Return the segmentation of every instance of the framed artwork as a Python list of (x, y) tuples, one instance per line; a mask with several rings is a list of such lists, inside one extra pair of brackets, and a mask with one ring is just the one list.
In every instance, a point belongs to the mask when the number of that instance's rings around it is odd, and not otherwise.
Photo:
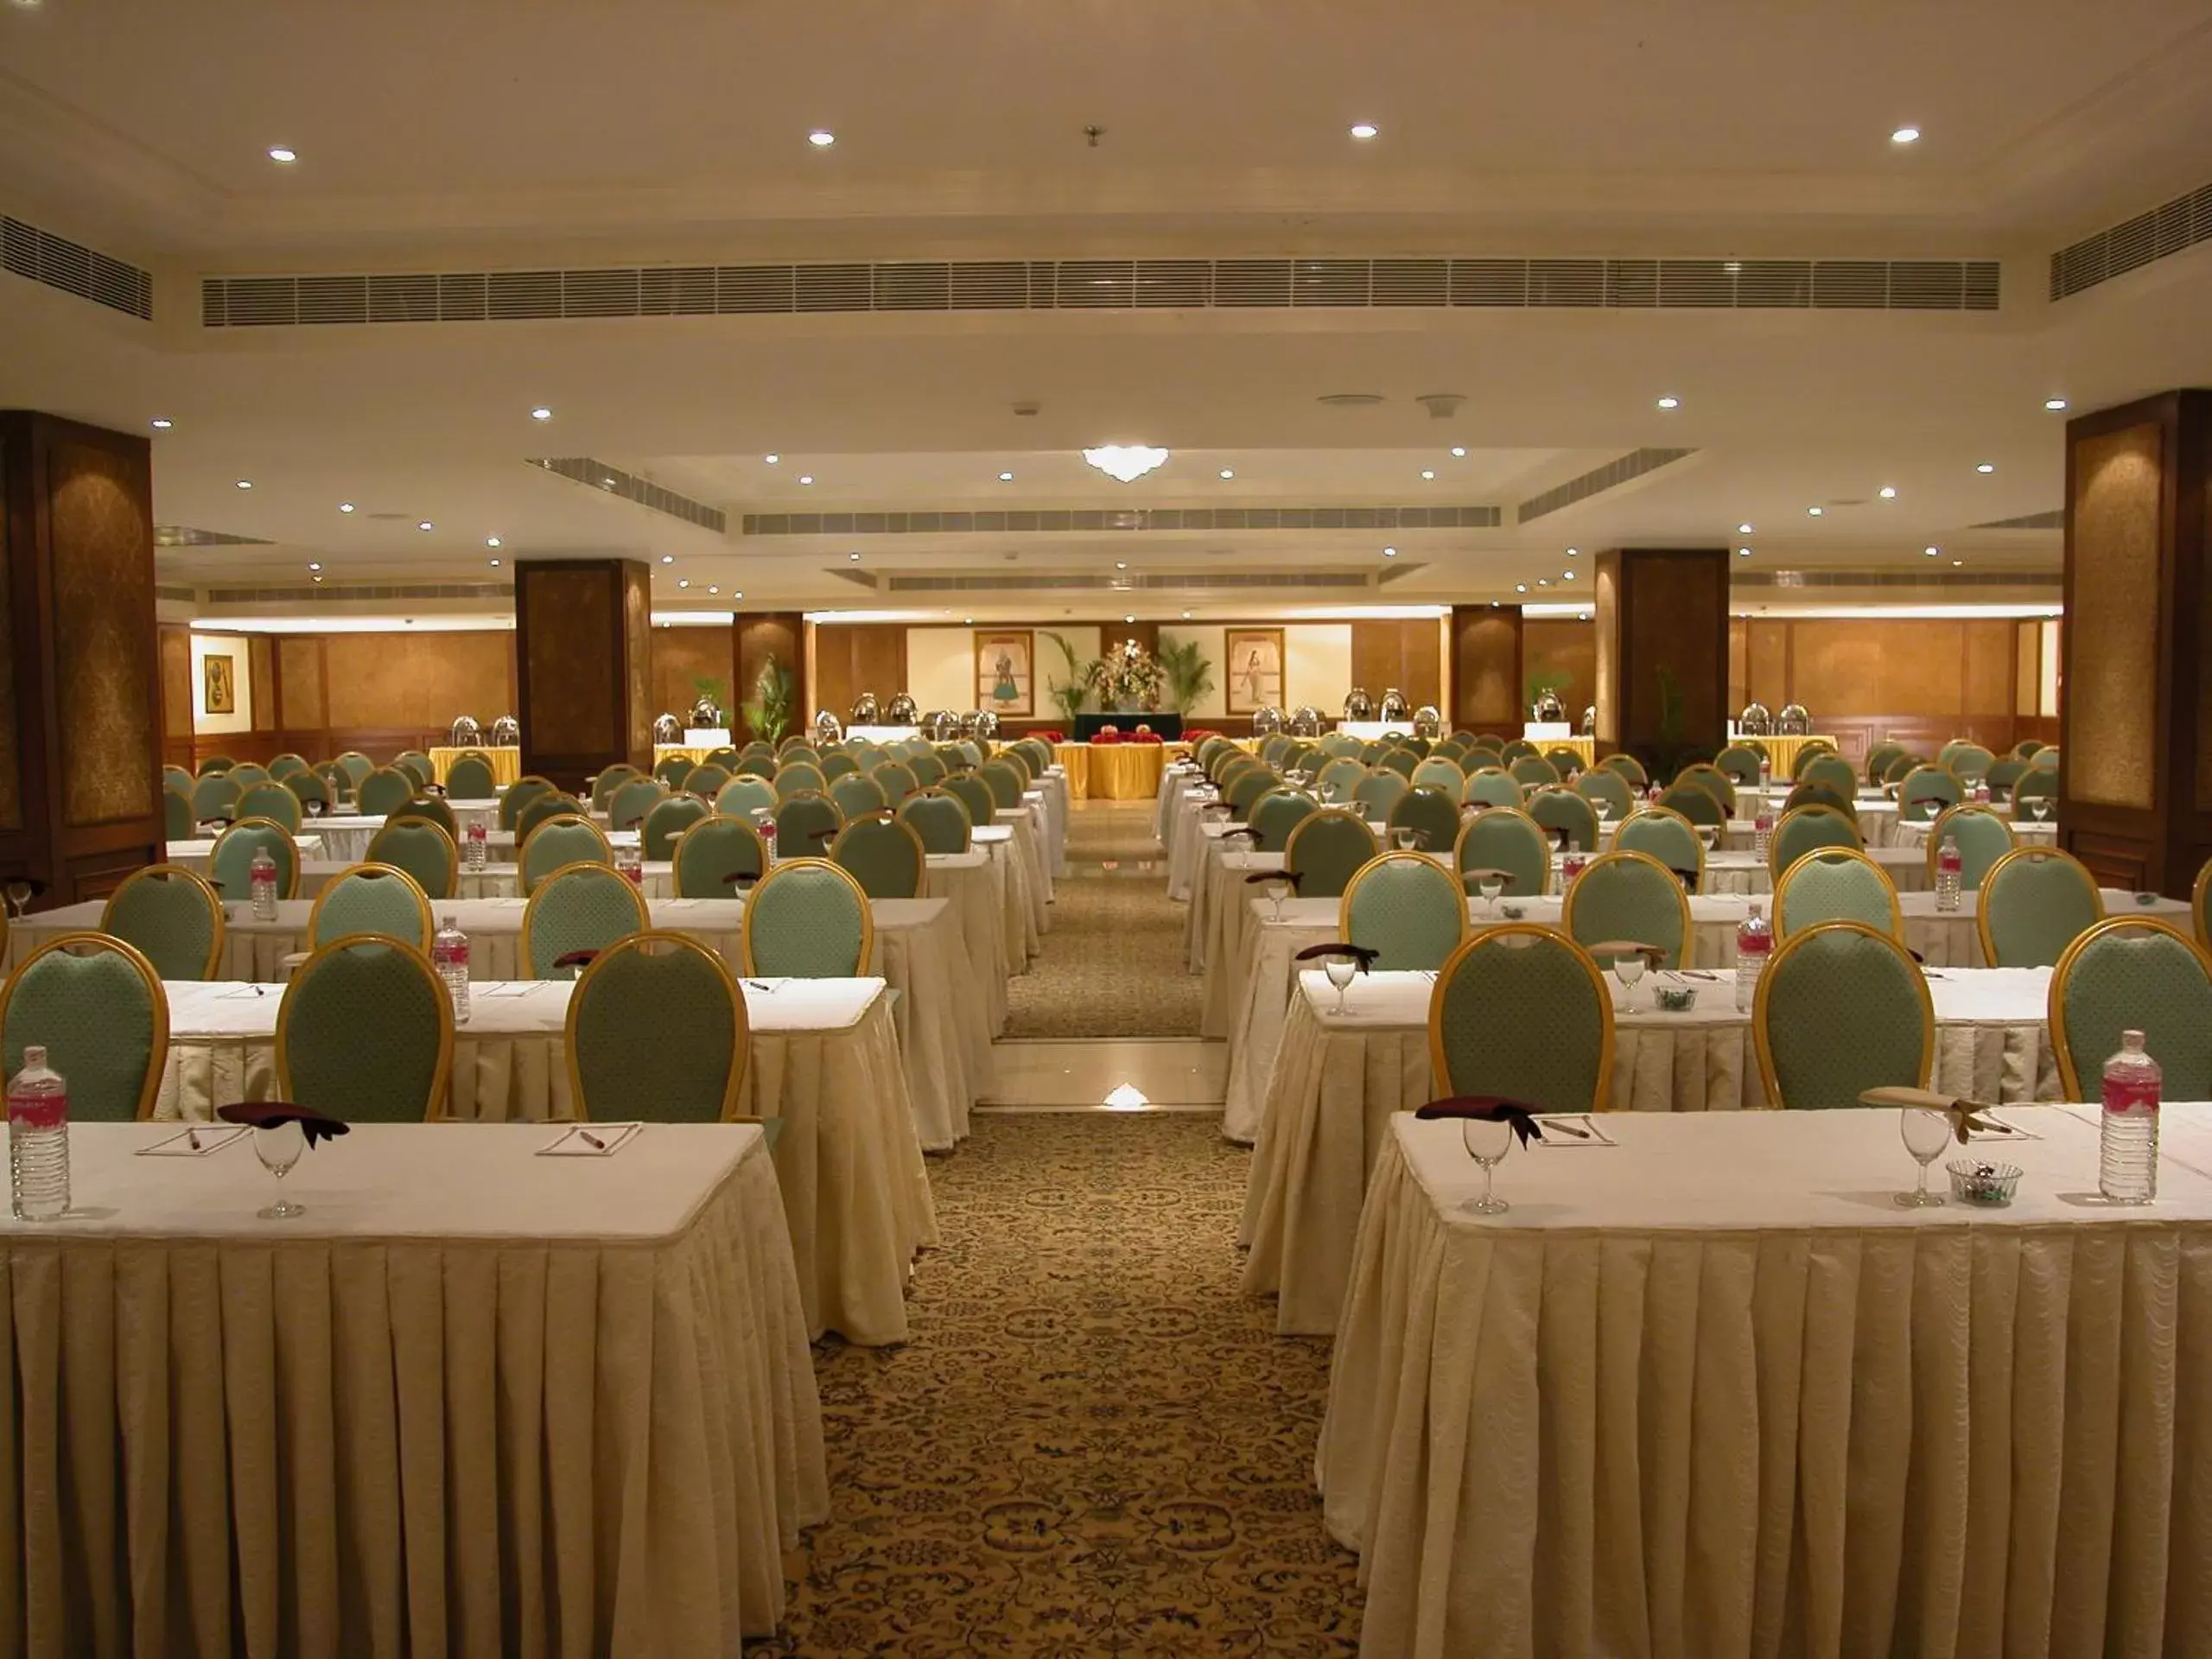
[(1280, 628), (1230, 628), (1225, 631), (1224, 652), (1226, 671), (1225, 708), (1228, 715), (1251, 715), (1264, 708), (1284, 708), (1284, 631)]
[(1034, 715), (1033, 678), (1033, 633), (1029, 631), (978, 632), (975, 642), (976, 709), (992, 711), (1001, 717), (1026, 717)]
[(236, 712), (234, 661), (232, 656), (208, 654), (203, 659), (205, 711), (210, 715), (231, 715)]

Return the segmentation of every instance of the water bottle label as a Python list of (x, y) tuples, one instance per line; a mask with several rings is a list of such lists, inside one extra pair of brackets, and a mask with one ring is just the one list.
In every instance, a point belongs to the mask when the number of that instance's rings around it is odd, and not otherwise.
[(1771, 934), (1763, 932), (1738, 934), (1738, 957), (1763, 957), (1770, 952), (1771, 945)]
[(2106, 1078), (2102, 1085), (2101, 1098), (2104, 1113), (2113, 1116), (2153, 1116), (2159, 1111), (2160, 1089), (2159, 1084), (2137, 1082), (2122, 1078)]
[(8, 1116), (10, 1126), (33, 1129), (53, 1129), (66, 1127), (67, 1116), (66, 1094), (58, 1093), (48, 1095), (25, 1093), (9, 1095), (7, 1102)]

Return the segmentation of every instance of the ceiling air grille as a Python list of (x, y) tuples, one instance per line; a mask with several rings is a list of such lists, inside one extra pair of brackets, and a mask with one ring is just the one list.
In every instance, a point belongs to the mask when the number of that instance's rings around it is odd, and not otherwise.
[(1041, 533), (1071, 531), (1118, 531), (1122, 532), (1497, 528), (1503, 521), (1497, 505), (1427, 506), (1366, 506), (1099, 510), (1015, 510), (975, 512), (897, 512), (743, 515), (742, 532), (746, 537), (899, 535), (943, 533)]
[(591, 457), (530, 458), (528, 463), (548, 472), (719, 534), (725, 532), (726, 517), (724, 512), (667, 489), (620, 468)]
[(1520, 503), (1516, 513), (1517, 522), (1525, 524), (1696, 453), (1693, 448), (1646, 448), (1632, 451)]
[(2064, 513), (2063, 509), (2054, 509), (1995, 521), (1988, 521), (1970, 526), (1975, 530), (2000, 530), (2044, 531), (2063, 529)]
[(909, 594), (1088, 593), (1189, 592), (1267, 589), (1318, 591), (1364, 590), (1373, 584), (1363, 573), (1317, 570), (1292, 571), (1145, 575), (1017, 574), (983, 575), (893, 575), (880, 584), (884, 591)]
[(150, 321), (152, 312), (152, 276), (148, 271), (12, 217), (0, 218), (0, 268), (22, 277), (137, 318)]
[(2051, 254), (2050, 264), (2050, 298), (2054, 301), (2074, 296), (2138, 268), (2172, 256), (2212, 238), (2212, 182), (2079, 240)]
[(2050, 569), (2024, 571), (1923, 572), (1915, 570), (1785, 569), (1735, 573), (1730, 587), (1735, 590), (1765, 588), (1889, 588), (2048, 587), (2056, 597), (2059, 580)]
[(422, 600), (512, 600), (512, 584), (480, 583), (452, 584), (413, 583), (410, 584), (250, 588), (210, 588), (203, 596), (209, 604), (240, 604), (275, 602), (324, 604), (364, 601)]
[(163, 524), (154, 527), (154, 544), (158, 547), (191, 547), (265, 545), (272, 544), (266, 539), (188, 526)]
[(202, 324), (208, 327), (705, 315), (1037, 310), (1427, 308), (1994, 310), (1999, 306), (1998, 260), (1915, 260), (1313, 257), (1309, 258), (1022, 260), (588, 269), (502, 272), (212, 276), (202, 278)]

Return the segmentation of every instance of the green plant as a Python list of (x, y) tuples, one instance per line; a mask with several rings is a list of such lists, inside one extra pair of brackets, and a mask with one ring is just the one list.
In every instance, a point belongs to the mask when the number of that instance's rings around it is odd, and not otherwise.
[(779, 741), (791, 723), (794, 684), (792, 674), (772, 652), (766, 658), (755, 682), (753, 699), (745, 704), (742, 712), (746, 726), (753, 736), (772, 743)]
[(716, 677), (702, 676), (694, 677), (693, 684), (696, 702), (705, 702), (718, 710), (728, 709), (727, 689), (723, 681)]
[(1156, 658), (1168, 683), (1168, 702), (1177, 712), (1186, 713), (1214, 687), (1211, 661), (1203, 655), (1198, 639), (1176, 640), (1162, 637)]
[(1088, 697), (1089, 666), (1082, 662), (1066, 639), (1056, 632), (1047, 632), (1044, 637), (1052, 640), (1059, 649), (1066, 667), (1066, 680), (1055, 682), (1047, 677), (1049, 696), (1071, 729)]

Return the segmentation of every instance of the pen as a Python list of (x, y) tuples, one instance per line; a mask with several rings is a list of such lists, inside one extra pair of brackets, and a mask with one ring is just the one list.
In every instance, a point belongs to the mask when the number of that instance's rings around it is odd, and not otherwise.
[(1577, 1138), (1587, 1140), (1592, 1137), (1588, 1130), (1573, 1127), (1562, 1121), (1554, 1120), (1541, 1120), (1539, 1127), (1545, 1129), (1554, 1129)]
[(606, 1143), (587, 1129), (581, 1129), (577, 1132), (588, 1144), (596, 1150), (606, 1150)]
[(202, 1150), (196, 1129), (188, 1128), (188, 1144), (193, 1151), (197, 1152)]

